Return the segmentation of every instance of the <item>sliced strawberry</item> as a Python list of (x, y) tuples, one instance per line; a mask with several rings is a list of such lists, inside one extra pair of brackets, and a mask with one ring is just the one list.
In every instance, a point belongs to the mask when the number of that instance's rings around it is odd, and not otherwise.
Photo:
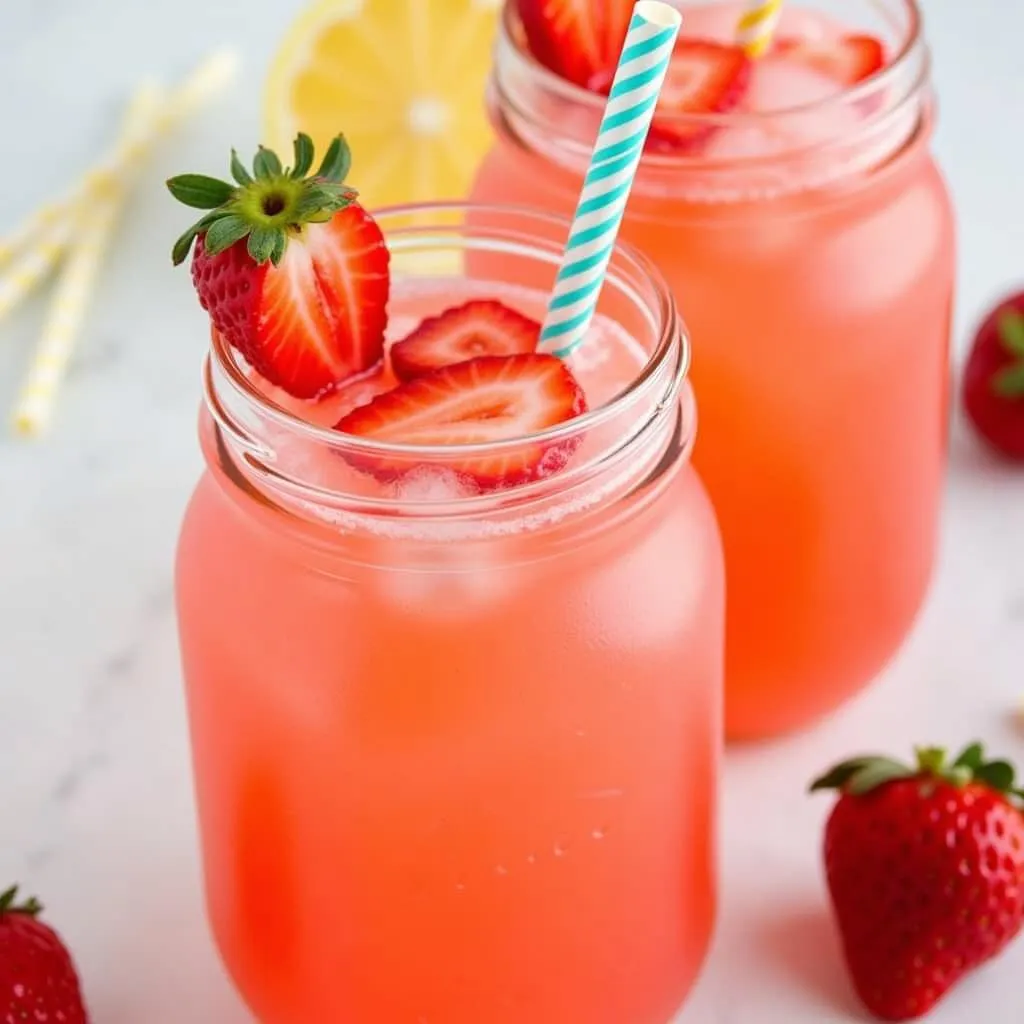
[(286, 171), (275, 153), (261, 147), (250, 173), (235, 156), (231, 166), (237, 185), (200, 175), (181, 175), (167, 182), (172, 193), (187, 205), (210, 211), (176, 242), (173, 259), (182, 263), (195, 242), (191, 275), (201, 304), (208, 312), (214, 327), (267, 381), (302, 399), (317, 398), (382, 362), (389, 292), (389, 253), (380, 229), (343, 182), (351, 159), (341, 136), (332, 142), (317, 173), (307, 176), (313, 160), (313, 142), (301, 133), (295, 141), (295, 169)]
[(741, 99), (750, 81), (752, 63), (740, 47), (698, 39), (682, 39), (677, 45), (667, 74), (650, 135), (651, 148), (675, 149), (700, 143), (714, 130), (713, 126), (692, 117), (683, 118), (679, 115), (724, 114), (735, 108)]
[[(424, 446), (484, 445), (523, 438), (524, 443), (502, 453), (450, 457), (443, 464), (447, 469), (470, 478), (484, 488), (505, 487), (549, 476), (563, 468), (581, 440), (577, 437), (546, 445), (528, 442), (529, 436), (574, 418), (586, 410), (585, 395), (566, 365), (555, 356), (534, 353), (505, 356), (484, 356), (433, 371), (404, 384), (339, 420), (335, 430), (382, 442)], [(413, 462), (381, 457), (359, 457), (358, 464), (382, 479), (394, 479), (418, 467)]]
[(546, 67), (578, 85), (589, 87), (593, 76), (606, 74), (616, 67), (628, 31), (633, 9), (633, 0), (515, 0), (531, 52)]
[(396, 376), (403, 380), (409, 380), (440, 368), (485, 355), (510, 355), (534, 352), (538, 343), (541, 325), (537, 322), (495, 300), (475, 300), (447, 310), (439, 315), (424, 320), (407, 338), (391, 346), (391, 361)]
[(306, 225), (302, 239), (290, 242), (279, 266), (253, 264), (244, 240), (212, 258), (206, 254), (203, 237), (197, 238), (192, 277), (201, 301), (217, 330), (264, 377), (297, 398), (313, 398), (329, 392), (345, 380), (372, 367), (382, 359), (389, 287), (389, 254), (379, 227), (360, 206), (353, 204), (335, 214), (329, 223)]
[(845, 85), (851, 86), (865, 79), (885, 67), (885, 53), (883, 45), (877, 38), (865, 35), (848, 35), (838, 39), (826, 40), (816, 40), (799, 38), (784, 38), (777, 41), (774, 47), (776, 53), (811, 67)]

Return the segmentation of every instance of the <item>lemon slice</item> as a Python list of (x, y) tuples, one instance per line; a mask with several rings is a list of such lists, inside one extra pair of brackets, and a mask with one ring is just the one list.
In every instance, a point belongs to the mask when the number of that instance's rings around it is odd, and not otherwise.
[(308, 132), (320, 153), (338, 131), (345, 133), (354, 158), (349, 180), (360, 195), (360, 202), (371, 209), (401, 203), (464, 199), (492, 137), (484, 106), (484, 92), (501, 0), (318, 0), (292, 24), (272, 64), (265, 92), (265, 127), (267, 143), (280, 152), (289, 152), (295, 133)]

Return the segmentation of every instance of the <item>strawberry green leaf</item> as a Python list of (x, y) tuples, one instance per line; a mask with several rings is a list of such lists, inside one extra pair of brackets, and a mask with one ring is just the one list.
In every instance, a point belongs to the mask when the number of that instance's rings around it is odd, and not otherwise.
[(846, 788), (849, 793), (855, 796), (861, 796), (889, 782), (912, 777), (913, 773), (908, 767), (888, 758), (876, 758), (856, 772), (849, 781)]
[(307, 134), (299, 132), (294, 141), (295, 164), (291, 172), (291, 177), (296, 180), (305, 177), (313, 163), (314, 155), (314, 145), (311, 138)]
[(1004, 368), (995, 375), (992, 380), (992, 387), (994, 392), (1001, 397), (1011, 399), (1024, 398), (1024, 358), (1015, 364)]
[(344, 181), (351, 167), (351, 153), (344, 136), (339, 134), (332, 141), (324, 157), (316, 176), (320, 178), (339, 183)]
[(209, 227), (206, 233), (204, 243), (206, 250), (212, 255), (217, 255), (248, 235), (252, 229), (251, 225), (240, 216), (233, 214), (228, 214), (214, 221)]
[[(258, 266), (268, 261), (280, 245), (282, 256), (284, 251), (284, 233), (277, 228), (258, 226), (253, 228), (249, 236), (247, 245), (248, 253)], [(280, 235), (281, 242), (277, 241)]]
[(853, 758), (839, 764), (815, 781), (811, 787), (811, 792), (833, 789), (862, 793), (892, 779), (909, 777), (914, 774), (911, 768), (890, 758), (871, 755)]
[(283, 258), (288, 242), (286, 232), (278, 230), (275, 235), (274, 246), (271, 253), (270, 258), (274, 266), (278, 266)]
[(231, 160), (231, 173), (237, 183), (241, 186), (246, 186), (252, 184), (253, 179), (239, 158), (236, 150), (232, 149)]
[(962, 751), (954, 762), (953, 768), (968, 768), (972, 773), (977, 771), (984, 762), (984, 749), (982, 744), (977, 742), (971, 744)]
[(220, 211), (215, 211), (206, 215), (184, 233), (176, 242), (172, 251), (172, 259), (175, 266), (180, 265), (187, 257), (196, 237), (205, 231), (213, 223), (225, 215)]
[(211, 210), (222, 206), (233, 198), (236, 190), (231, 184), (205, 175), (197, 174), (184, 174), (169, 179), (166, 184), (173, 196), (184, 204), (194, 208)]
[(872, 757), (861, 757), (848, 760), (832, 768), (825, 774), (814, 780), (810, 788), (811, 792), (834, 789), (840, 789), (844, 787), (853, 775), (871, 761)]
[(282, 173), (282, 167), (280, 161), (275, 152), (264, 147), (260, 146), (254, 160), (254, 171), (258, 179), (268, 179)]
[(318, 185), (308, 185), (297, 205), (297, 213), (300, 219), (311, 222), (325, 222), (330, 220), (337, 211), (343, 209), (351, 204), (353, 198), (348, 194), (335, 194)]
[(998, 328), (1000, 339), (1005, 350), (1011, 354), (1024, 358), (1024, 314), (1012, 310), (1004, 313), (999, 319)]
[(43, 909), (42, 905), (33, 897), (20, 904), (16, 902), (18, 891), (18, 886), (14, 886), (0, 894), (0, 917), (7, 913), (37, 916)]
[(975, 772), (975, 778), (985, 783), (999, 792), (1007, 792), (1013, 789), (1015, 778), (1015, 769), (1008, 761), (998, 760), (981, 765)]

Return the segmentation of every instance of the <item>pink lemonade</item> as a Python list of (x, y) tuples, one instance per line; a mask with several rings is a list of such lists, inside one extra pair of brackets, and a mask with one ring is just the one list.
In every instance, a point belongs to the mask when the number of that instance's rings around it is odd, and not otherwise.
[[(763, 737), (807, 725), (839, 706), (873, 678), (899, 647), (922, 604), (934, 561), (944, 467), (948, 412), (948, 349), (954, 277), (954, 223), (945, 187), (927, 149), (934, 114), (919, 13), (912, 0), (849, 0), (829, 6), (844, 13), (842, 22), (796, 1), (786, 3), (771, 51), (746, 69), (747, 78), (711, 96), (733, 104), (726, 112), (667, 113), (656, 126), (626, 213), (623, 237), (656, 261), (675, 293), (694, 338), (693, 382), (700, 399), (702, 429), (694, 460), (716, 508), (725, 546), (728, 596), (726, 726), (732, 738)], [(497, 49), (489, 101), (498, 141), (481, 170), (473, 193), (475, 200), (527, 203), (561, 214), (572, 211), (604, 101), (542, 66), (529, 54), (514, 4), (509, 4)], [(683, 37), (730, 46), (743, 4), (685, 4)]]
[[(723, 661), (724, 575), (715, 517), (688, 457), (694, 434), (694, 403), (686, 381), (686, 344), (666, 286), (641, 257), (619, 251), (591, 335), (570, 364), (589, 405), (565, 468), (536, 482), (487, 492), (450, 469), (455, 449), (403, 450), (407, 470), (388, 480), (366, 470), (382, 452), (330, 428), (353, 402), (368, 402), (362, 380), (317, 403), (300, 402), (256, 379), (217, 336), (209, 360), (201, 436), (208, 469), (187, 511), (177, 559), (178, 605), (209, 908), (218, 946), (238, 988), (262, 1024), (566, 1024), (668, 1024), (694, 980), (709, 942), (715, 911), (715, 805)], [(393, 252), (388, 337), (394, 343), (426, 318), (471, 299), (496, 299), (528, 316), (540, 316), (558, 257), (549, 220), (515, 211), (498, 216), (437, 208), (378, 216)]]

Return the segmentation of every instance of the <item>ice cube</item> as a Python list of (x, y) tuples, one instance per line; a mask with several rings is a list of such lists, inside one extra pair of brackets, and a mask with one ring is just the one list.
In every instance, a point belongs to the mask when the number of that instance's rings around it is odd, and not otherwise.
[(566, 359), (566, 363), (570, 369), (577, 377), (581, 377), (597, 369), (609, 361), (610, 357), (610, 346), (608, 340), (600, 330), (599, 325), (595, 324), (589, 333), (583, 345), (578, 348)]
[(716, 131), (709, 137), (702, 156), (709, 161), (743, 159), (769, 155), (778, 149), (778, 142), (773, 139), (765, 127), (755, 124), (741, 124), (735, 127), (729, 127)]
[(424, 465), (414, 469), (399, 479), (395, 486), (395, 497), (401, 500), (413, 502), (453, 502), (479, 494), (479, 489), (473, 482), (448, 469)]
[(788, 110), (816, 103), (840, 93), (843, 87), (829, 76), (815, 69), (780, 55), (773, 55), (758, 61), (754, 66), (749, 87), (744, 98), (742, 106), (746, 111), (767, 112)]

